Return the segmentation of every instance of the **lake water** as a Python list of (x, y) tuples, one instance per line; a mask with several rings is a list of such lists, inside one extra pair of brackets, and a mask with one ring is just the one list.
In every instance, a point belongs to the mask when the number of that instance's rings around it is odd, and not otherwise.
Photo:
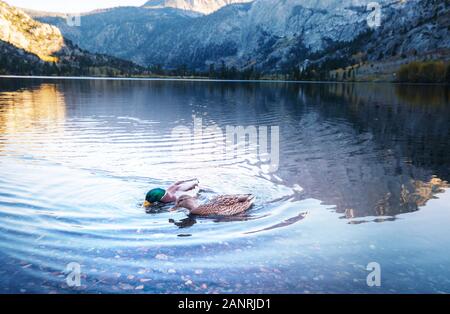
[[(442, 86), (411, 86), (388, 84), (325, 84), (257, 82), (15, 79), (0, 77), (0, 293), (101, 293), (185, 293), (315, 293), (319, 292), (406, 293), (450, 293), (450, 194), (446, 180), (450, 179), (450, 88)], [(219, 194), (252, 193), (256, 196), (256, 205), (243, 216), (225, 219), (191, 217), (185, 211), (169, 212), (165, 206), (147, 212), (140, 206), (148, 189), (194, 177), (200, 179), (202, 201)], [(381, 286), (368, 286), (369, 263), (378, 263), (381, 270)], [(250, 132), (227, 141), (227, 126)], [(239, 139), (250, 143), (234, 155), (221, 154), (223, 148), (243, 148)], [(80, 286), (71, 287), (73, 271), (80, 265)], [(256, 129), (257, 143), (251, 140)]]

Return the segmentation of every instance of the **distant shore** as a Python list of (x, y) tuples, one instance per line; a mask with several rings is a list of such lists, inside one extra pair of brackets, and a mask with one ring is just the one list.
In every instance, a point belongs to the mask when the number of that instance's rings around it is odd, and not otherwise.
[(231, 82), (254, 83), (258, 82), (299, 83), (322, 84), (338, 83), (343, 84), (367, 83), (384, 84), (418, 85), (436, 85), (443, 86), (450, 85), (449, 83), (423, 83), (401, 82), (377, 80), (359, 81), (325, 81), (303, 80), (295, 81), (297, 80), (288, 80), (264, 78), (251, 80), (233, 79), (215, 79), (203, 77), (124, 77), (83, 76), (32, 76), (10, 75), (0, 75), (0, 78), (21, 79), (40, 79), (63, 80), (115, 80), (120, 81), (120, 80), (143, 81), (182, 81), (215, 82)]

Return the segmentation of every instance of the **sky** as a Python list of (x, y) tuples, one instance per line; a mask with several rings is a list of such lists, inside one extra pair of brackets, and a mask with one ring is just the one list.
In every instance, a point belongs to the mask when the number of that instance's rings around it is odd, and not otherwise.
[(18, 7), (44, 11), (66, 13), (84, 12), (89, 11), (96, 9), (113, 7), (118, 6), (138, 6), (142, 5), (148, 1), (144, 0), (63, 0), (65, 1), (57, 0), (4, 0), (9, 4)]

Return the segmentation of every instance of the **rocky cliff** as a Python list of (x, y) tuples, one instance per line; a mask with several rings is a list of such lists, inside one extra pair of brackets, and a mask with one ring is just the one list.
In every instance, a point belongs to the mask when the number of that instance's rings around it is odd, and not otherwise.
[(8, 43), (16, 47), (38, 56), (45, 61), (56, 61), (55, 53), (62, 49), (64, 42), (63, 36), (57, 27), (35, 21), (29, 16), (22, 11), (10, 6), (5, 3), (0, 1), (0, 40)]
[(144, 73), (145, 69), (131, 62), (101, 54), (94, 54), (80, 48), (69, 40), (65, 39), (58, 28), (35, 20), (21, 10), (0, 1), (0, 74), (43, 75), (133, 75)]

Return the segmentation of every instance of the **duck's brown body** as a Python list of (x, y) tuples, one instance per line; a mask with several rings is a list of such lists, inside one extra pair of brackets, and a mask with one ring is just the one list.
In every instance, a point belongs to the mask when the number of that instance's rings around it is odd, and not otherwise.
[(189, 198), (184, 198), (182, 197), (179, 203), (179, 207), (184, 207), (189, 209), (191, 214), (202, 216), (230, 216), (239, 214), (244, 212), (249, 209), (252, 205), (254, 200), (254, 196), (249, 194), (243, 195), (226, 195), (218, 196), (213, 199), (209, 202), (205, 204), (199, 205), (194, 204), (190, 204), (185, 201)]

